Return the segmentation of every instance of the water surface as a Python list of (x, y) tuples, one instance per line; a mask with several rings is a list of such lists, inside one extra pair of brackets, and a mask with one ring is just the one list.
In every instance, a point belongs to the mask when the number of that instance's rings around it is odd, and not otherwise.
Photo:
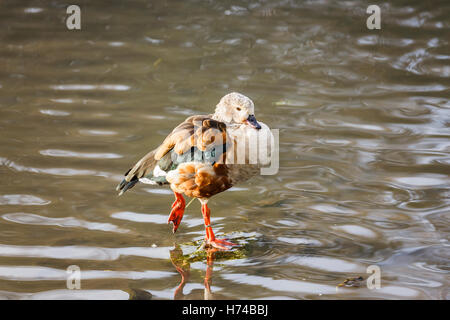
[[(0, 291), (0, 298), (33, 299), (227, 298), (232, 299), (449, 299), (450, 124), (449, 81), (450, 72), (449, 23), (450, 10), (447, 2), (399, 1), (381, 4), (382, 30), (367, 30), (366, 25), (368, 1), (144, 1), (82, 1), (82, 31), (68, 31), (65, 26), (65, 5), (49, 1), (3, 1), (0, 5)], [(232, 91), (240, 91), (255, 100), (257, 118), (280, 131), (280, 170), (276, 176), (258, 177), (214, 198), (210, 203), (215, 233), (228, 235), (244, 246), (235, 255), (209, 257), (193, 254), (204, 235), (200, 206), (196, 201), (187, 210), (176, 236), (166, 223), (173, 197), (169, 189), (138, 186), (118, 199), (114, 190), (123, 173), (189, 115), (210, 113), (221, 96)], [(381, 290), (369, 290), (365, 285), (369, 265), (380, 266), (382, 274)], [(82, 273), (81, 290), (66, 289), (67, 266), (78, 265)], [(364, 281), (360, 287), (336, 287), (346, 279), (363, 275)], [(187, 283), (180, 289), (181, 273), (189, 273)], [(204, 277), (210, 277), (210, 291), (205, 292)]]

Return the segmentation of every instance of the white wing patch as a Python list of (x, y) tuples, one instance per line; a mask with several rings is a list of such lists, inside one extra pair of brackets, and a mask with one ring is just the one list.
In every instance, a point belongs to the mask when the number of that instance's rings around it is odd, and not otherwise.
[(153, 174), (154, 177), (157, 177), (166, 176), (167, 172), (163, 171), (159, 166), (158, 164), (154, 169)]
[(157, 183), (154, 181), (147, 178), (141, 178), (140, 177), (139, 182), (146, 184), (156, 185)]
[[(153, 172), (153, 177), (165, 177), (167, 174), (167, 172), (163, 171), (159, 166), (158, 164), (154, 169)], [(148, 184), (155, 185), (158, 183), (150, 179), (143, 177), (144, 178), (140, 178), (139, 181), (145, 184)]]

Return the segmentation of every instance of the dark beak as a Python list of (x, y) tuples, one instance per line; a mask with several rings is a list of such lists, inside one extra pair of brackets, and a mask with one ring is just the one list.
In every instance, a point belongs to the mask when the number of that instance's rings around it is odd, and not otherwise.
[(258, 130), (261, 129), (261, 126), (257, 121), (254, 115), (249, 115), (249, 116), (246, 121), (248, 125), (249, 125), (254, 128)]

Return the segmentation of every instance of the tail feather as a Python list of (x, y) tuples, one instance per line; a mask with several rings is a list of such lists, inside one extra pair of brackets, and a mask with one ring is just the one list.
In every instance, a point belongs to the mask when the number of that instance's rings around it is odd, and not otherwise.
[(120, 189), (119, 196), (120, 196), (129, 189), (131, 189), (138, 181), (139, 183), (139, 179), (136, 178), (130, 181), (129, 182), (124, 179), (117, 187), (116, 190), (119, 191)]
[(116, 191), (118, 191), (122, 190), (124, 186), (128, 183), (124, 178), (117, 186), (116, 189)]
[(156, 165), (156, 161), (154, 157), (156, 150), (153, 150), (146, 155), (140, 160), (130, 169), (125, 173), (125, 178), (120, 182), (116, 188), (116, 191), (120, 191), (118, 196), (120, 196), (129, 189), (131, 189), (135, 184), (139, 182), (139, 179), (146, 175), (149, 172), (153, 170)]

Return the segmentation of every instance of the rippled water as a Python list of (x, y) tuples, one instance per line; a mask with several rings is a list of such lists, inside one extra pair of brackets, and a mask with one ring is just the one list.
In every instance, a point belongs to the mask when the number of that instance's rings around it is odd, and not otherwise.
[[(323, 1), (232, 2), (178, 1), (171, 2), (129, 1), (99, 1), (82, 3), (82, 31), (68, 31), (65, 26), (65, 6), (56, 2), (26, 1), (3, 1), (0, 5), (0, 253), (0, 297), (41, 299), (82, 298), (150, 298), (309, 299), (327, 298), (449, 299), (450, 120), (449, 85), (450, 67), (448, 2), (399, 1), (381, 4), (382, 30), (367, 30), (366, 23), (368, 1)], [(238, 90), (254, 99), (258, 118), (280, 131), (280, 172), (275, 176), (258, 177), (214, 198), (210, 203), (216, 233), (227, 235), (244, 246), (234, 254), (208, 257), (194, 253), (204, 234), (199, 204), (195, 202), (188, 208), (176, 236), (166, 223), (173, 197), (169, 189), (138, 186), (119, 199), (114, 189), (126, 169), (157, 144), (187, 115), (211, 112), (221, 95)], [(76, 265), (81, 269), (81, 290), (66, 290), (67, 266)], [(364, 284), (370, 264), (381, 268), (381, 289), (369, 290)], [(365, 279), (360, 287), (336, 287), (346, 279), (361, 276)], [(211, 285), (205, 296), (204, 276)], [(188, 283), (179, 287), (182, 272)]]

